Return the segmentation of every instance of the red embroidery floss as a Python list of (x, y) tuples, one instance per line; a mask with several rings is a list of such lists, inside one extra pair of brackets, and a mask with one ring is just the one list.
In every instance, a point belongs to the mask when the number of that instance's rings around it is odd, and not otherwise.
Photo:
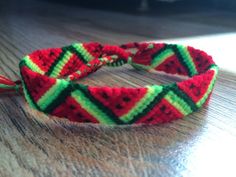
[[(22, 89), (26, 100), (31, 107), (50, 115), (67, 118), (71, 121), (107, 124), (156, 124), (170, 121), (181, 118), (197, 110), (207, 103), (211, 95), (215, 83), (218, 70), (217, 66), (209, 55), (202, 51), (192, 47), (173, 44), (157, 43), (130, 43), (118, 46), (109, 45), (105, 45), (94, 43), (77, 43), (60, 48), (54, 48), (38, 50), (24, 57), (20, 63), (20, 67), (21, 81), (14, 82), (0, 75), (0, 93)], [(101, 87), (89, 86), (73, 82), (96, 71), (104, 65), (115, 67), (126, 64), (131, 64), (135, 69), (163, 71), (170, 74), (176, 74), (190, 77), (186, 80), (168, 85), (151, 85), (139, 88), (109, 87), (105, 86)], [(128, 49), (136, 49), (134, 53)]]

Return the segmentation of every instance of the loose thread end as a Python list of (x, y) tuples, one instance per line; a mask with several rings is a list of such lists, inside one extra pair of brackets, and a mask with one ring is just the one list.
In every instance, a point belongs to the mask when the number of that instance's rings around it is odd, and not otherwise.
[(0, 94), (4, 93), (15, 92), (19, 92), (21, 89), (21, 81), (19, 80), (15, 81), (15, 82), (5, 77), (0, 75)]

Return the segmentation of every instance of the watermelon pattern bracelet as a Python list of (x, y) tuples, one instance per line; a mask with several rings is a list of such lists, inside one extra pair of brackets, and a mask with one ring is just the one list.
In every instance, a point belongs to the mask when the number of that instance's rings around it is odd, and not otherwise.
[[(0, 93), (14, 91), (22, 91), (29, 106), (49, 115), (65, 118), (71, 121), (107, 124), (156, 124), (170, 121), (184, 117), (191, 113), (196, 111), (207, 103), (210, 97), (215, 83), (218, 70), (217, 66), (209, 55), (202, 51), (192, 47), (173, 44), (157, 43), (130, 43), (118, 46), (112, 45), (103, 45), (99, 43), (91, 42), (93, 43), (77, 43), (60, 48), (53, 48), (38, 50), (24, 57), (20, 62), (20, 73), (21, 79), (14, 82), (0, 75)], [(120, 66), (128, 63), (136, 69), (149, 71), (152, 70), (161, 71), (169, 74), (186, 76), (189, 77), (185, 80), (167, 85), (151, 85), (137, 88), (127, 87), (90, 86), (74, 82), (96, 71), (104, 65), (114, 67)]]

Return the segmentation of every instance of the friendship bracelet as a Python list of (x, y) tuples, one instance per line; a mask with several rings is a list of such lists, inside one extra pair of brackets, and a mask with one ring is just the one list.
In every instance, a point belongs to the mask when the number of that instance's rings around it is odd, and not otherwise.
[[(33, 108), (50, 115), (69, 119), (70, 121), (109, 124), (156, 124), (170, 121), (181, 118), (197, 110), (207, 103), (211, 95), (216, 79), (218, 68), (211, 56), (200, 50), (195, 49), (192, 47), (172, 44), (156, 43), (130, 43), (118, 46), (108, 45), (104, 45), (97, 43), (76, 43), (69, 46), (58, 48), (53, 48), (38, 50), (24, 57), (20, 62), (20, 70), (21, 80), (14, 82), (0, 75), (0, 93), (12, 91), (23, 91), (27, 103)], [(128, 63), (136, 69), (149, 71), (151, 70), (162, 71), (169, 74), (188, 76), (188, 79), (183, 81), (166, 85), (152, 85), (136, 88), (126, 87), (90, 86), (74, 82), (96, 71), (104, 65), (115, 67), (123, 65)]]

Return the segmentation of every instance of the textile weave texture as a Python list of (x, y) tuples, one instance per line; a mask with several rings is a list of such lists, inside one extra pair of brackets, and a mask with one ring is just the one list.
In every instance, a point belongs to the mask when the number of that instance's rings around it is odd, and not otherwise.
[[(216, 79), (218, 68), (210, 56), (203, 51), (196, 49), (192, 47), (173, 44), (155, 43), (130, 43), (118, 46), (110, 45), (104, 45), (92, 42), (93, 43), (77, 43), (60, 48), (53, 48), (38, 50), (24, 57), (20, 63), (20, 68), (23, 92), (26, 99), (31, 107), (50, 115), (69, 119), (70, 121), (109, 124), (156, 124), (170, 121), (181, 118), (197, 110), (207, 103), (211, 95)], [(174, 74), (188, 76), (187, 80), (167, 85), (152, 85), (136, 88), (124, 87), (94, 86), (90, 86), (77, 83), (75, 81), (88, 75), (96, 71), (103, 66), (117, 67), (125, 64), (129, 64), (138, 69), (149, 71), (151, 70), (162, 71), (169, 74)]]

